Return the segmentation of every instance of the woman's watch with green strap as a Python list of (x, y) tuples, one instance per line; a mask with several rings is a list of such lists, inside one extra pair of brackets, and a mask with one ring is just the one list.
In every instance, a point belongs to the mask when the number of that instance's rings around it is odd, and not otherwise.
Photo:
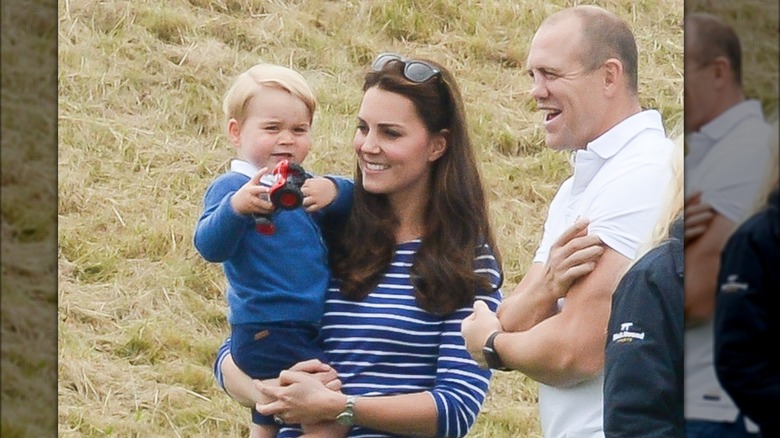
[(354, 408), (355, 402), (357, 397), (351, 395), (347, 395), (345, 408), (342, 412), (338, 414), (336, 420), (339, 424), (347, 426), (352, 426), (354, 423)]

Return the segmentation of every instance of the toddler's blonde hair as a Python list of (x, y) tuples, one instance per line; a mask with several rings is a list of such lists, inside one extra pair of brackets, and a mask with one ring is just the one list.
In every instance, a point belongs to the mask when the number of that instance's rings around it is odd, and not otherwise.
[(262, 93), (263, 87), (271, 87), (284, 90), (303, 101), (310, 113), (310, 124), (313, 118), (316, 107), (316, 99), (311, 89), (303, 76), (299, 73), (289, 68), (280, 65), (264, 63), (260, 63), (250, 68), (236, 77), (225, 95), (223, 102), (223, 110), (226, 124), (232, 119), (236, 119), (240, 124), (244, 122), (246, 115), (247, 105), (252, 98)]

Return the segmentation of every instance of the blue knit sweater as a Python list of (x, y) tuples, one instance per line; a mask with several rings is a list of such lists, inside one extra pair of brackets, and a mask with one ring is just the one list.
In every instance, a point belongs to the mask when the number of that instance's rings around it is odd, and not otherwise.
[(330, 276), (327, 260), (327, 249), (321, 237), (321, 226), (345, 221), (351, 206), (353, 184), (349, 179), (331, 178), (338, 186), (338, 197), (331, 205), (314, 214), (308, 214), (301, 208), (289, 211), (278, 210), (272, 219), (277, 231), (271, 236), (257, 233), (252, 215), (239, 215), (232, 207), (230, 201), (233, 194), (251, 178), (247, 175), (236, 171), (230, 171), (216, 178), (205, 194), (203, 213), (198, 221), (194, 237), (194, 246), (208, 262), (221, 262), (227, 279), (228, 320), (231, 324), (279, 322), (284, 321), (306, 322), (318, 324), (323, 314), (324, 298)]

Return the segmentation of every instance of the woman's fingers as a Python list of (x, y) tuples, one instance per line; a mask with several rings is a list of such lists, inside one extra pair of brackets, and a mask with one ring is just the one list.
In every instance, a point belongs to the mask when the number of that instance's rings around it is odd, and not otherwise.
[(322, 362), (317, 359), (312, 359), (300, 362), (299, 362), (289, 369), (292, 371), (299, 371), (313, 373), (319, 372), (328, 371), (332, 369), (329, 365)]

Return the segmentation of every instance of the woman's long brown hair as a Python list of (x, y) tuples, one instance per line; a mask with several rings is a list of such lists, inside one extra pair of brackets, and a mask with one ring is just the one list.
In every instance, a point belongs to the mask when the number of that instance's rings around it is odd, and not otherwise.
[[(444, 154), (432, 164), (430, 197), (427, 201), (424, 232), (421, 245), (411, 269), (412, 280), (418, 305), (431, 313), (445, 315), (471, 303), (478, 291), (489, 292), (492, 288), (489, 277), (475, 272), (474, 261), (478, 248), (485, 244), (491, 249), (500, 268), (501, 261), (489, 221), (485, 196), (468, 131), (462, 98), (452, 75), (442, 65), (426, 60), (428, 64), (438, 67), (440, 73), (423, 83), (410, 82), (403, 75), (404, 62), (389, 61), (381, 71), (370, 71), (365, 78), (363, 92), (374, 87), (404, 96), (413, 103), (417, 113), (431, 135), (448, 129), (448, 146)], [(359, 165), (356, 170), (353, 206), (348, 223), (331, 248), (331, 264), (334, 276), (341, 280), (341, 293), (353, 299), (362, 299), (376, 286), (391, 262), (396, 247), (395, 234), (399, 223), (385, 195), (369, 193), (363, 187)]]

